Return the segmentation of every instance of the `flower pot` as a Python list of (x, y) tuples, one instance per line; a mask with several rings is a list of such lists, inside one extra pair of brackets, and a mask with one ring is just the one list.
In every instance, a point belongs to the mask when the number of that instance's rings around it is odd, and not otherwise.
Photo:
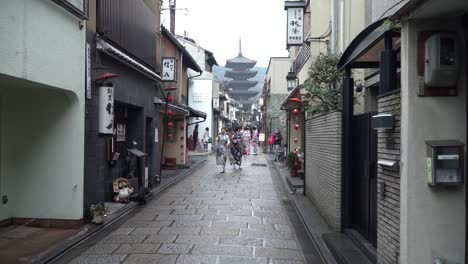
[(102, 224), (104, 221), (104, 216), (102, 215), (93, 215), (93, 223), (98, 224)]
[(297, 175), (297, 171), (295, 170), (290, 170), (290, 173), (291, 177), (296, 177)]

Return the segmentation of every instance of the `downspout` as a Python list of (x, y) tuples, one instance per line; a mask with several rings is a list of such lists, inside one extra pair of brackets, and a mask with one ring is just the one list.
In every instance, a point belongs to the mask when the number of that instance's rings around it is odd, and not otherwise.
[(331, 38), (331, 52), (332, 54), (336, 53), (337, 33), (337, 1), (339, 0), (331, 0), (331, 29), (332, 33)]
[(344, 21), (345, 13), (345, 0), (340, 0), (340, 38), (340, 52), (342, 53), (344, 50), (344, 39), (345, 35), (344, 32), (345, 25)]

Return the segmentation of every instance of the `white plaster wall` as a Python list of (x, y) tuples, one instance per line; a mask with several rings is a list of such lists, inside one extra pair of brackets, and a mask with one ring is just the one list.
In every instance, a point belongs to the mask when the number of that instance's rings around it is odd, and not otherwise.
[[(466, 145), (466, 84), (465, 75), (466, 69), (462, 69), (458, 86), (458, 97), (420, 97), (416, 96), (418, 87), (417, 70), (417, 32), (423, 30), (454, 30), (461, 28), (455, 23), (434, 20), (430, 21), (410, 21), (402, 24), (402, 54), (401, 69), (402, 91), (401, 150), (402, 165), (401, 170), (401, 264), (420, 264), (434, 263), (433, 257), (439, 255), (455, 263), (464, 263), (465, 233), (465, 197), (464, 188), (435, 191), (426, 185), (425, 163), (425, 153), (426, 149), (425, 140), (453, 139), (463, 141)], [(466, 62), (466, 53), (462, 59)]]
[[(209, 129), (210, 133), (212, 133), (212, 121), (213, 117), (212, 104), (212, 91), (213, 83), (212, 79), (204, 79), (206, 80), (199, 79), (195, 79), (193, 84), (189, 90), (189, 106), (202, 112), (206, 113), (206, 121), (199, 123), (199, 127), (198, 131), (199, 135), (200, 142), (207, 126)], [(194, 93), (202, 93), (203, 97), (203, 102), (194, 102)], [(191, 125), (189, 128), (189, 135), (192, 135), (195, 127), (195, 125)], [(190, 123), (197, 122), (196, 118), (190, 118)], [(212, 148), (210, 143), (208, 149)]]
[[(85, 30), (79, 30), (79, 20), (51, 1), (35, 0), (0, 0), (0, 90), (2, 94), (2, 108), (1, 153), (0, 168), (1, 194), (9, 197), (8, 208), (0, 204), (0, 220), (11, 217), (34, 217), (64, 219), (82, 219), (83, 195), (84, 131), (84, 122)], [(8, 76), (18, 78), (16, 84), (6, 85), (3, 77)], [(18, 87), (22, 78), (29, 88), (20, 91)]]
[(393, 14), (398, 10), (404, 5), (410, 1), (411, 0), (372, 0), (372, 21), (374, 22), (382, 18), (387, 17)]
[(0, 68), (0, 73), (41, 83), (67, 90), (75, 91), (80, 101), (84, 95), (83, 89), (84, 83), (85, 29), (80, 30), (78, 24), (79, 20), (51, 1), (35, 0), (0, 0), (0, 41), (1, 45), (0, 54), (1, 61)]
[(279, 58), (271, 57), (269, 67), (267, 70), (267, 80), (271, 80), (271, 94), (288, 94), (287, 88), (287, 84), (286, 77), (290, 69), (291, 61), (289, 57), (283, 58)]

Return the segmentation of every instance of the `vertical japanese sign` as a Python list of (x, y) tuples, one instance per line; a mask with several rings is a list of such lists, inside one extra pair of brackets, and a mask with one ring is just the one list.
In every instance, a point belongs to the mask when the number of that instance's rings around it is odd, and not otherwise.
[(91, 77), (91, 51), (90, 44), (88, 43), (86, 43), (86, 97), (87, 99), (91, 99), (92, 98)]
[(304, 34), (304, 26), (303, 22), (304, 16), (303, 12), (304, 12), (302, 7), (298, 7), (300, 8), (287, 8), (287, 44), (288, 46), (295, 45), (301, 45), (303, 44)]
[(163, 58), (162, 61), (162, 69), (163, 67), (162, 76), (162, 81), (175, 81), (175, 58)]
[(111, 86), (101, 86), (99, 89), (99, 133), (106, 134), (113, 134), (114, 102), (114, 88)]

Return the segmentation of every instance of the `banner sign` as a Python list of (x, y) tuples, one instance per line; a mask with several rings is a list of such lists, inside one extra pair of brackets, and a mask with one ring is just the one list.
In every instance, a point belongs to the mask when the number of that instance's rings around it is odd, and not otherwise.
[(163, 58), (162, 61), (162, 81), (175, 81), (175, 58)]
[(113, 134), (114, 110), (114, 88), (111, 86), (101, 86), (99, 89), (99, 133), (106, 134)]
[(290, 46), (298, 45), (302, 45), (304, 41), (304, 26), (303, 22), (304, 16), (304, 9), (301, 7), (296, 7), (292, 8), (287, 8), (287, 45)]

